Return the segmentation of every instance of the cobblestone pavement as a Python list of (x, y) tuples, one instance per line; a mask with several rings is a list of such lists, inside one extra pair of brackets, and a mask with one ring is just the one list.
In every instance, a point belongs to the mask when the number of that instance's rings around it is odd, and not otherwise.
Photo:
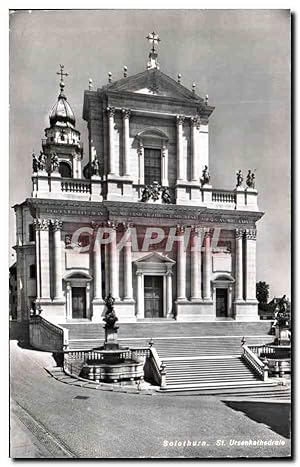
[[(51, 354), (31, 350), (19, 347), (17, 341), (11, 341), (11, 397), (13, 401), (11, 405), (11, 456), (22, 457), (133, 458), (156, 457), (217, 457), (285, 457), (290, 455), (290, 440), (268, 426), (247, 417), (243, 411), (233, 409), (217, 398), (205, 396), (190, 396), (182, 397), (159, 395), (127, 394), (109, 391), (94, 391), (61, 383), (46, 372), (44, 368), (54, 364)], [(250, 446), (240, 445), (249, 442), (268, 442), (267, 446)]]

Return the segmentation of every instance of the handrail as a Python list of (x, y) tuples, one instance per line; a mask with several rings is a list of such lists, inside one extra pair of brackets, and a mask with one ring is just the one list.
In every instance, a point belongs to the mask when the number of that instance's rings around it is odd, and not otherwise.
[(40, 339), (36, 333), (30, 333), (30, 337), (32, 345), (41, 348), (47, 348), (51, 347), (51, 340), (53, 345), (55, 341), (57, 347), (56, 351), (63, 351), (68, 349), (69, 343), (69, 330), (53, 323), (47, 320), (40, 315), (31, 315), (30, 318), (29, 324), (35, 326), (39, 326), (39, 329), (43, 329), (47, 332), (53, 335), (54, 333), (58, 337), (59, 341), (57, 343), (54, 338), (45, 343), (41, 342)]
[(245, 344), (241, 346), (243, 350), (242, 358), (243, 358), (247, 361), (253, 370), (265, 381), (268, 379), (268, 364), (261, 361), (255, 353)]

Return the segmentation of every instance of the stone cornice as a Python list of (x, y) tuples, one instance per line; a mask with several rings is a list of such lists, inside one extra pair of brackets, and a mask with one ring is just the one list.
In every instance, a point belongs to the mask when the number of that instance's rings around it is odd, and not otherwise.
[(157, 222), (176, 226), (177, 224), (205, 226), (207, 224), (214, 224), (219, 227), (242, 228), (242, 226), (249, 229), (255, 228), (255, 223), (263, 216), (262, 212), (237, 211), (216, 209), (210, 209), (205, 207), (176, 205), (173, 204), (167, 205), (107, 201), (99, 202), (46, 199), (36, 198), (26, 199), (26, 203), (33, 217), (58, 218), (64, 218), (64, 221), (68, 220), (73, 221), (98, 222), (110, 220), (117, 222), (129, 222), (153, 225)]

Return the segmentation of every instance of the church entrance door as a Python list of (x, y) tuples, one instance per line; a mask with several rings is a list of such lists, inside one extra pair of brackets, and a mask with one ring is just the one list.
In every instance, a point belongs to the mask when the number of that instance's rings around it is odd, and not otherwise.
[(86, 288), (84, 287), (72, 287), (72, 318), (75, 319), (81, 319), (86, 318)]
[(149, 276), (145, 275), (144, 278), (144, 302), (145, 318), (156, 318), (163, 317), (163, 276)]
[(227, 317), (228, 303), (228, 290), (225, 288), (217, 288), (216, 291), (216, 317)]

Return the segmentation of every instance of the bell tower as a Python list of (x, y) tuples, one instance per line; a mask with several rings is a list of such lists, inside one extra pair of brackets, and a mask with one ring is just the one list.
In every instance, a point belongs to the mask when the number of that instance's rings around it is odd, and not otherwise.
[(71, 178), (80, 179), (82, 176), (82, 170), (81, 166), (83, 155), (83, 146), (80, 140), (80, 133), (75, 126), (76, 122), (74, 114), (64, 92), (65, 85), (63, 79), (69, 74), (64, 71), (64, 65), (60, 65), (60, 71), (56, 73), (60, 76), (60, 92), (57, 100), (52, 109), (49, 117), (50, 125), (45, 131), (45, 139), (42, 140), (42, 145), (43, 151), (47, 158), (51, 155), (55, 154), (59, 166), (58, 170), (63, 178)]

